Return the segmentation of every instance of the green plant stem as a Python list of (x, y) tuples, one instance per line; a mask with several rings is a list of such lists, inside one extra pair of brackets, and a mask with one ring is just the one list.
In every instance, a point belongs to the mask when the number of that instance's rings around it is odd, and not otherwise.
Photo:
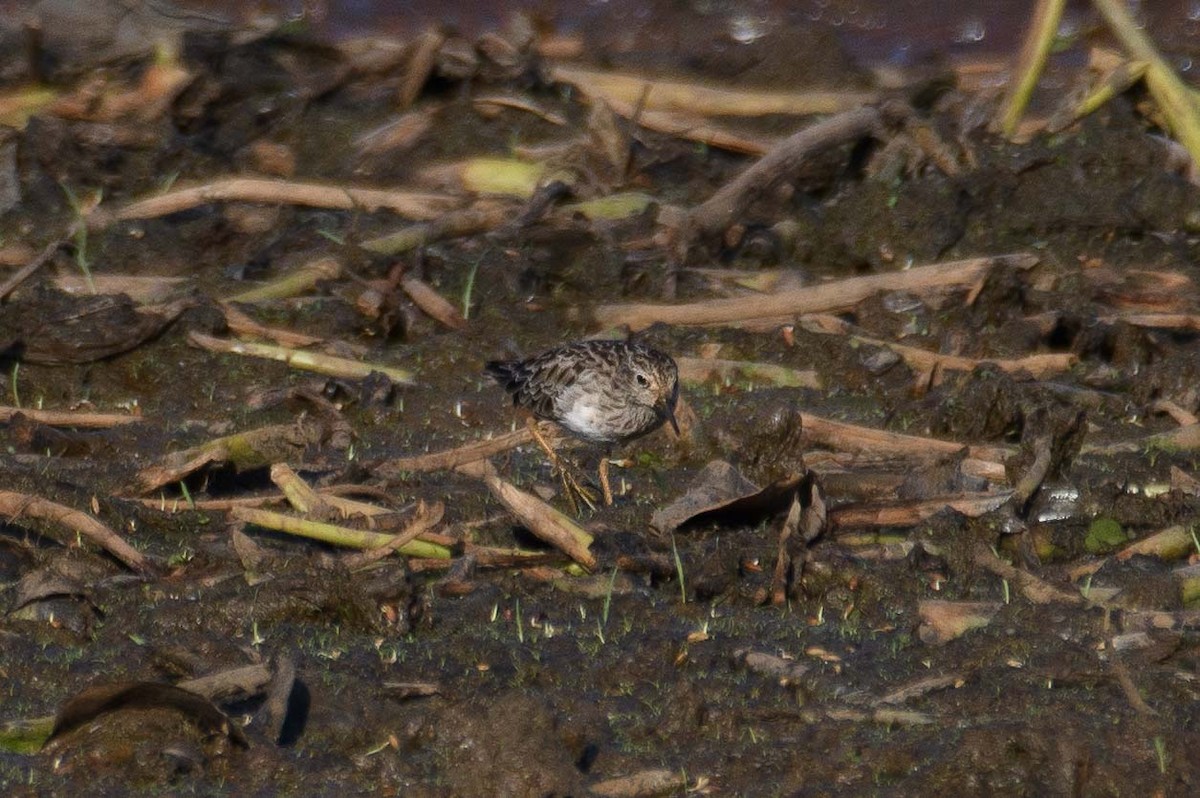
[(1004, 103), (1000, 118), (1000, 129), (1006, 137), (1012, 136), (1031, 97), (1034, 89), (1042, 73), (1059, 27), (1066, 0), (1040, 0), (1034, 14), (1030, 29), (1021, 51), (1015, 70), (1018, 76)]

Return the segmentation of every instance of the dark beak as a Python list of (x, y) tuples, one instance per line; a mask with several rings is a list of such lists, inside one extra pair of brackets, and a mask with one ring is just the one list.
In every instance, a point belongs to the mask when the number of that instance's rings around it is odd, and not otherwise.
[(675, 417), (674, 408), (674, 402), (669, 403), (663, 403), (658, 410), (660, 417), (667, 421), (669, 421), (677, 437), (680, 436), (680, 430)]

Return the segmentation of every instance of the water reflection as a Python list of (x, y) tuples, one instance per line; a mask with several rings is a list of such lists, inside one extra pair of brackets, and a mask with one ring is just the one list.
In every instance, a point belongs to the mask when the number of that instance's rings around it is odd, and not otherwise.
[[(799, 25), (833, 31), (849, 54), (864, 64), (913, 63), (932, 56), (987, 55), (1014, 53), (1033, 12), (1035, 0), (967, 0), (950, 4), (940, 0), (740, 0), (586, 0), (407, 0), (403, 4), (378, 0), (264, 0), (253, 8), (272, 12), (281, 20), (303, 16), (323, 35), (339, 39), (369, 35), (406, 35), (433, 25), (447, 26), (469, 37), (500, 27), (517, 12), (530, 13), (545, 29), (602, 43), (611, 55), (669, 47), (676, 42), (723, 38), (731, 44), (750, 44), (783, 27)], [(1191, 53), (1200, 43), (1200, 0), (1166, 3), (1131, 2), (1132, 12), (1165, 50)], [(1097, 26), (1089, 3), (1071, 0), (1059, 31), (1063, 41), (1074, 41)], [(251, 13), (249, 5), (234, 0), (177, 0), (181, 6), (222, 12), (234, 18)], [(0, 0), (2, 10), (11, 0)]]

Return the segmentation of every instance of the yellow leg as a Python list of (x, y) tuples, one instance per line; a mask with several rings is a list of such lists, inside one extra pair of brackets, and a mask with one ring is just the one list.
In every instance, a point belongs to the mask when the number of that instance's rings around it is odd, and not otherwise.
[(553, 449), (541, 434), (538, 429), (536, 419), (531, 416), (527, 419), (527, 426), (534, 440), (557, 468), (559, 462), (559, 458)]
[(537, 429), (537, 421), (531, 416), (527, 421), (527, 425), (534, 440), (547, 456), (552, 466), (558, 473), (563, 486), (564, 492), (571, 506), (573, 513), (578, 514), (579, 510), (576, 497), (580, 498), (592, 511), (596, 509), (594, 502), (594, 494), (580, 484), (565, 462), (561, 459)]
[(601, 457), (599, 468), (599, 474), (604, 501), (606, 506), (611, 506), (613, 503), (613, 497), (610, 485), (608, 472), (609, 468), (609, 459), (607, 454)]

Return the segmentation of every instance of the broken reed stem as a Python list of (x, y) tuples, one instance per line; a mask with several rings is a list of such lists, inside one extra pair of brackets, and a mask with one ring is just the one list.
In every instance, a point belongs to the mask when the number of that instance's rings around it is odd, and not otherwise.
[(46, 245), (40, 253), (0, 285), (0, 304), (26, 280), (45, 264), (53, 256), (60, 246), (74, 238), (82, 227), (82, 221), (77, 219), (62, 236)]
[(1017, 79), (1010, 78), (1009, 89), (999, 117), (1001, 131), (1007, 138), (1012, 136), (1030, 99), (1043, 70), (1058, 31), (1066, 0), (1039, 0), (1028, 31), (1013, 71)]
[(471, 207), (450, 211), (434, 219), (415, 223), (389, 234), (365, 241), (360, 245), (365, 250), (385, 255), (396, 255), (437, 241), (488, 232), (503, 224), (511, 213), (509, 205), (491, 200), (484, 200)]
[(1075, 122), (1094, 112), (1144, 79), (1148, 66), (1146, 62), (1138, 60), (1121, 61), (1121, 63), (1107, 71), (1090, 93), (1073, 105), (1062, 108), (1047, 121), (1046, 130), (1050, 133), (1060, 133)]
[(157, 462), (139, 471), (136, 477), (135, 491), (143, 493), (180, 480), (211, 463), (228, 462), (240, 469), (260, 467), (302, 456), (305, 447), (317, 444), (325, 433), (325, 427), (313, 417), (299, 417), (295, 423), (267, 426), (241, 432), (208, 441), (192, 448), (168, 453)]
[(774, 91), (716, 87), (700, 83), (649, 78), (640, 75), (590, 69), (569, 64), (555, 64), (550, 69), (550, 80), (573, 84), (590, 96), (598, 96), (609, 102), (615, 99), (630, 102), (640, 102), (645, 110), (676, 111), (713, 116), (809, 115), (837, 113), (878, 100), (879, 93), (872, 91)]
[(1082, 455), (1091, 455), (1108, 456), (1123, 453), (1142, 453), (1155, 450), (1175, 453), (1186, 452), (1194, 452), (1200, 449), (1200, 424), (1191, 424), (1164, 433), (1160, 433), (1128, 441), (1124, 441), (1108, 444), (1085, 444), (1081, 451)]
[(1036, 439), (1033, 445), (1035, 457), (1024, 474), (1017, 479), (1014, 488), (1014, 498), (1019, 511), (1023, 514), (1028, 508), (1028, 503), (1037, 492), (1045, 480), (1053, 461), (1053, 440), (1048, 436), (1043, 436)]
[(1167, 118), (1172, 132), (1188, 151), (1194, 164), (1200, 164), (1200, 104), (1196, 100), (1192, 90), (1179, 77), (1172, 66), (1160, 55), (1143, 29), (1137, 25), (1123, 2), (1116, 0), (1093, 0), (1093, 5), (1105, 19), (1113, 33), (1133, 58), (1147, 62), (1145, 78), (1147, 86)]
[(444, 506), (439, 502), (430, 507), (420, 501), (413, 517), (406, 528), (397, 533), (385, 544), (345, 558), (344, 563), (349, 570), (356, 570), (385, 557), (395, 551), (401, 551), (408, 545), (440, 523), (444, 512)]
[(348, 210), (360, 209), (371, 212), (381, 209), (390, 210), (402, 216), (418, 220), (433, 219), (461, 205), (462, 199), (446, 195), (293, 182), (279, 180), (235, 177), (216, 180), (203, 185), (174, 190), (152, 198), (133, 202), (111, 214), (95, 211), (89, 215), (89, 223), (102, 226), (114, 219), (119, 221), (160, 217), (212, 203), (233, 201), (302, 206)]
[(836, 450), (865, 453), (883, 456), (905, 456), (926, 459), (936, 459), (957, 454), (965, 448), (970, 458), (1001, 464), (1016, 451), (1006, 447), (966, 444), (898, 433), (836, 421), (808, 413), (801, 413), (803, 437), (806, 443), (823, 446)]
[(1083, 605), (1089, 603), (1079, 594), (1062, 590), (1029, 572), (1015, 567), (1001, 560), (986, 544), (978, 542), (972, 552), (972, 559), (977, 565), (986, 569), (1017, 587), (1026, 598), (1035, 604), (1062, 603), (1073, 605)]
[(614, 99), (607, 102), (614, 112), (642, 128), (684, 140), (697, 142), (716, 149), (721, 149), (746, 155), (761, 156), (769, 152), (777, 143), (776, 139), (760, 135), (756, 136), (727, 130), (710, 123), (705, 117), (690, 113), (666, 111), (649, 111), (642, 109), (637, 102)]
[(315, 514), (323, 517), (330, 508), (323, 498), (286, 463), (280, 462), (272, 465), (269, 472), (271, 481), (280, 489), (290, 506), (298, 512), (306, 515)]
[(1148, 534), (1119, 550), (1114, 556), (1117, 561), (1123, 562), (1136, 555), (1157, 557), (1164, 560), (1180, 559), (1187, 556), (1194, 550), (1195, 544), (1190, 526), (1176, 525)]
[(1026, 253), (987, 256), (917, 267), (902, 271), (848, 278), (824, 284), (783, 291), (773, 294), (711, 300), (679, 305), (629, 304), (602, 305), (595, 310), (595, 320), (603, 327), (627, 325), (636, 332), (658, 322), (675, 325), (719, 325), (764, 318), (791, 317), (807, 314), (837, 312), (851, 309), (864, 299), (882, 291), (906, 291), (922, 295), (972, 287), (995, 268), (1028, 269), (1038, 262), (1038, 256)]
[(757, 196), (769, 191), (781, 182), (792, 178), (806, 159), (819, 152), (882, 130), (887, 117), (896, 114), (890, 110), (886, 113), (875, 107), (860, 107), (836, 115), (802, 130), (781, 142), (737, 177), (718, 190), (714, 195), (689, 213), (688, 221), (692, 229), (700, 235), (715, 235), (727, 228)]
[(407, 370), (375, 363), (364, 362), (267, 344), (220, 339), (197, 331), (190, 331), (188, 337), (189, 342), (208, 351), (274, 360), (286, 363), (289, 367), (347, 379), (364, 379), (374, 372), (380, 372), (396, 383), (406, 385), (415, 385), (412, 373)]
[(1000, 508), (1012, 495), (1011, 489), (986, 493), (964, 493), (946, 497), (920, 500), (848, 505), (832, 509), (829, 516), (831, 529), (860, 529), (870, 527), (893, 527), (912, 526), (930, 518), (947, 509), (951, 509), (966, 517), (975, 518)]
[[(245, 507), (234, 507), (229, 510), (230, 518), (288, 534), (321, 541), (335, 545), (361, 549), (375, 549), (390, 544), (396, 536), (392, 535), (355, 529), (331, 524), (307, 520), (280, 513)], [(419, 540), (411, 540), (399, 548), (400, 553), (410, 556), (431, 559), (450, 559), (452, 552), (448, 547)]]
[(1109, 661), (1109, 667), (1119, 686), (1132, 707), (1139, 713), (1145, 716), (1152, 717), (1158, 716), (1158, 712), (1151, 707), (1142, 697), (1127, 667), (1118, 654), (1111, 657)]
[(21, 415), (37, 423), (55, 427), (70, 427), (84, 429), (104, 429), (142, 422), (144, 417), (121, 414), (82, 413), (67, 411), (40, 410), (0, 406), (0, 423), (10, 423), (16, 416)]
[(8, 491), (0, 491), (0, 517), (5, 517), (11, 523), (16, 523), (27, 517), (65, 527), (75, 533), (92, 541), (136, 573), (148, 573), (153, 569), (149, 560), (106, 525), (81, 511), (37, 496)]
[(227, 299), (226, 301), (251, 304), (294, 297), (306, 293), (321, 282), (339, 279), (342, 273), (342, 265), (333, 257), (321, 257), (302, 266), (276, 279), (249, 289)]
[(1200, 314), (1174, 313), (1138, 313), (1120, 313), (1113, 315), (1100, 317), (1099, 321), (1106, 323), (1124, 322), (1133, 326), (1149, 328), (1200, 331)]
[(406, 275), (400, 280), (400, 286), (414, 303), (427, 315), (449, 328), (455, 330), (465, 329), (467, 325), (467, 319), (454, 306), (426, 282), (414, 276)]
[(802, 564), (794, 562), (789, 544), (791, 538), (799, 533), (802, 511), (799, 494), (795, 493), (788, 514), (778, 533), (776, 563), (769, 592), (771, 603), (776, 606), (783, 605), (787, 601), (789, 585), (789, 573), (798, 580)]
[(284, 347), (297, 348), (309, 347), (324, 343), (324, 339), (314, 336), (285, 329), (268, 327), (257, 322), (251, 317), (227, 301), (222, 301), (217, 303), (224, 316), (228, 330), (240, 339), (243, 338), (266, 339)]
[[(415, 473), (454, 469), (467, 464), (476, 462), (533, 442), (533, 436), (526, 426), (488, 440), (475, 442), (449, 450), (383, 461), (371, 468), (372, 472), (385, 479), (396, 479), (405, 473)], [(541, 423), (538, 430), (547, 439), (560, 437), (551, 424)]]
[(457, 467), (458, 472), (481, 479), (495, 498), (533, 534), (558, 549), (588, 570), (594, 569), (597, 561), (589, 549), (593, 537), (580, 527), (571, 519), (534, 495), (524, 492), (499, 477), (494, 466), (484, 459)]
[(824, 314), (813, 314), (801, 318), (800, 322), (807, 331), (823, 334), (847, 336), (851, 341), (869, 346), (887, 348), (900, 356), (911, 369), (920, 373), (929, 373), (936, 370), (971, 371), (984, 364), (989, 364), (1009, 374), (1017, 375), (1026, 374), (1036, 379), (1041, 379), (1070, 370), (1078, 361), (1078, 356), (1072, 353), (1040, 353), (1017, 358), (975, 358), (945, 354), (871, 337), (854, 332), (853, 326), (837, 317)]

